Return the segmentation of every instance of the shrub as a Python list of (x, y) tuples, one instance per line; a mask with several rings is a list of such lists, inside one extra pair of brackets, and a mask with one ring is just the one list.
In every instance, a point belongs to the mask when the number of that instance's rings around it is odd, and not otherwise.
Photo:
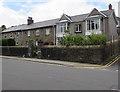
[(84, 37), (81, 35), (74, 36), (72, 35), (67, 36), (60, 39), (58, 39), (58, 41), (60, 45), (69, 46), (73, 46), (73, 45), (77, 46), (90, 45), (105, 45), (107, 40), (106, 41), (106, 36), (102, 34), (94, 34), (94, 33), (91, 35), (87, 35), (89, 36)]
[(120, 29), (118, 30), (117, 30), (119, 37), (120, 35)]
[(1, 39), (0, 42), (1, 44), (0, 45), (3, 46), (15, 46), (15, 40), (13, 39)]
[(8, 46), (15, 46), (15, 40), (13, 39), (7, 39)]
[(78, 36), (74, 36), (74, 45), (79, 46), (80, 45), (84, 45), (85, 38), (81, 35), (76, 35)]
[(106, 41), (106, 36), (103, 34), (96, 34), (92, 33), (94, 34), (88, 36), (88, 39), (87, 44), (90, 45), (103, 45), (101, 44), (105, 45), (107, 40)]
[(49, 45), (49, 42), (44, 42), (44, 45)]

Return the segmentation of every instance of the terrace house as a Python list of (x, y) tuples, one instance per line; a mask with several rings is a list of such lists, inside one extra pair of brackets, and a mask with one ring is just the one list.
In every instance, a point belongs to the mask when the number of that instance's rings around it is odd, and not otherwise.
[(114, 9), (112, 9), (112, 5), (110, 4), (108, 8), (109, 8), (108, 10), (100, 11), (95, 8), (89, 13), (80, 15), (73, 16), (69, 16), (65, 14), (64, 14), (59, 18), (45, 21), (34, 23), (34, 19), (33, 21), (32, 17), (28, 17), (27, 22), (27, 24), (20, 25), (18, 26), (14, 26), (7, 29), (2, 32), (2, 38), (14, 38), (16, 42), (17, 45), (27, 45), (29, 40), (33, 40), (34, 45), (38, 46), (38, 41), (43, 41), (44, 43), (55, 44), (53, 45), (58, 45), (58, 38), (62, 38), (63, 36), (70, 35), (64, 31), (67, 30), (69, 30), (69, 33), (73, 35), (77, 35), (80, 34), (84, 36), (86, 35), (90, 35), (94, 32), (96, 34), (104, 34), (108, 37), (107, 38), (108, 41), (117, 39), (118, 37), (117, 30), (117, 26), (119, 26), (119, 21), (118, 23), (119, 18), (117, 17), (116, 17)]

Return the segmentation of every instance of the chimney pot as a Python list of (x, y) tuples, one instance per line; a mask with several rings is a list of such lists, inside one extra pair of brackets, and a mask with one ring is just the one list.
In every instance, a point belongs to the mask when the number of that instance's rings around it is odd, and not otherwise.
[(109, 4), (109, 10), (112, 10), (112, 6), (113, 5)]
[(28, 17), (27, 21), (29, 26), (30, 24), (34, 23), (34, 19), (33, 21), (32, 17)]

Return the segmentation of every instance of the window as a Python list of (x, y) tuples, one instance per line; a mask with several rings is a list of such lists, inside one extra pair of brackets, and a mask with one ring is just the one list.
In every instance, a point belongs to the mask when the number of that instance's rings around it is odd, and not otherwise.
[(13, 33), (9, 33), (9, 38), (13, 38)]
[(61, 24), (60, 25), (60, 32), (63, 32), (68, 29), (67, 27), (67, 23), (63, 23)]
[(94, 19), (96, 20), (87, 20), (87, 30), (98, 30), (100, 26), (99, 19)]
[(48, 29), (50, 28), (46, 29), (46, 35), (49, 35), (50, 33), (50, 29)]
[(38, 40), (35, 41), (36, 46), (38, 46)]
[(118, 25), (117, 23), (117, 27), (120, 27), (120, 21), (117, 21)]
[(19, 36), (19, 32), (16, 32), (15, 34), (17, 39)]
[(40, 31), (38, 30), (36, 30), (36, 36), (39, 36), (40, 35)]
[(16, 42), (16, 46), (17, 45), (20, 43)]
[(82, 32), (81, 24), (76, 24), (75, 27), (75, 32)]
[(9, 35), (9, 38), (13, 38), (12, 33)]
[(8, 38), (7, 37), (4, 33), (4, 38)]
[(30, 31), (28, 31), (28, 37), (30, 37)]

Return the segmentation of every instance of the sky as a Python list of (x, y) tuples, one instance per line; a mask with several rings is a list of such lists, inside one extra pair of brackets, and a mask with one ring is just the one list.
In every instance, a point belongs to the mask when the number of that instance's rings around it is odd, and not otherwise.
[(6, 25), (6, 27), (14, 26), (16, 25), (27, 24), (27, 19), (28, 17), (32, 17), (35, 22), (38, 22), (47, 20), (51, 19), (60, 18), (62, 15), (64, 13), (70, 16), (82, 14), (86, 13), (90, 13), (93, 9), (94, 8), (96, 8), (101, 11), (102, 10), (107, 10), (110, 3), (113, 5), (113, 9), (115, 9), (115, 12), (117, 16), (118, 14), (118, 1), (120, 1), (120, 0), (0, 0), (0, 26), (2, 25)]

